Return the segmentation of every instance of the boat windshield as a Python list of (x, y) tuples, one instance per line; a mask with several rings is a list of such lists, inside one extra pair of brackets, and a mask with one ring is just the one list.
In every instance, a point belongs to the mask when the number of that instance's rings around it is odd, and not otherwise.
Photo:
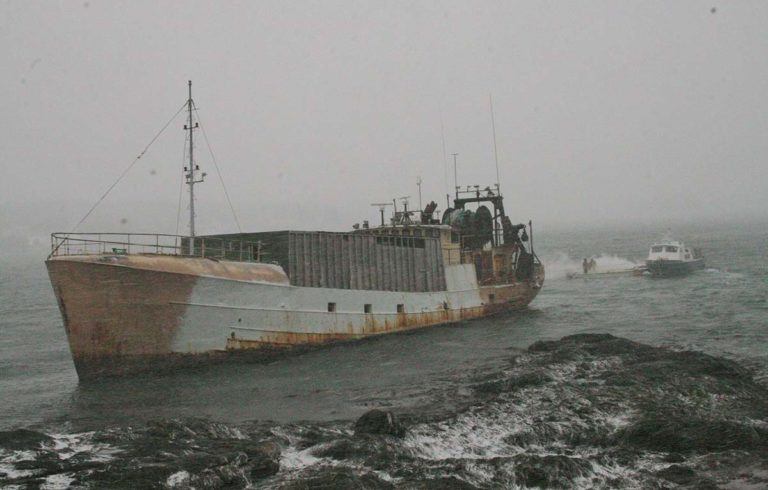
[(678, 252), (678, 247), (676, 246), (666, 246), (666, 252), (671, 252), (675, 253)]
[(652, 253), (659, 253), (663, 251), (663, 246), (653, 246), (651, 249)]

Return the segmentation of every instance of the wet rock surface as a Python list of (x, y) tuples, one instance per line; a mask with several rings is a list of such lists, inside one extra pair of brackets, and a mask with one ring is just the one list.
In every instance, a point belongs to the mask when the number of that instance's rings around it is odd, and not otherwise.
[(390, 411), (385, 411), (374, 409), (362, 415), (355, 423), (354, 428), (355, 434), (368, 434), (391, 435), (397, 437), (402, 437), (405, 433), (405, 428), (399, 422), (396, 415)]
[(768, 391), (737, 363), (695, 352), (684, 352), (650, 346), (607, 335), (573, 335), (557, 341), (538, 342), (497, 369), (465, 373), (439, 387), (424, 387), (423, 404), (400, 409), (362, 409), (359, 419), (333, 422), (284, 424), (260, 423), (229, 425), (203, 419), (163, 420), (136, 427), (118, 427), (87, 433), (60, 435), (27, 429), (0, 433), (0, 484), (32, 489), (46, 483), (50, 488), (353, 488), (357, 489), (518, 488), (768, 488)]

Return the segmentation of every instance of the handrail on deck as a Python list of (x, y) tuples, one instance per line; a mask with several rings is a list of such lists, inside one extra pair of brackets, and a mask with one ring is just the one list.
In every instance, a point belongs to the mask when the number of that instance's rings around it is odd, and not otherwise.
[(51, 233), (51, 252), (49, 257), (75, 255), (124, 255), (137, 254), (170, 255), (250, 262), (260, 262), (262, 253), (262, 243), (238, 240), (202, 236), (194, 237), (164, 234), (122, 233), (58, 233)]

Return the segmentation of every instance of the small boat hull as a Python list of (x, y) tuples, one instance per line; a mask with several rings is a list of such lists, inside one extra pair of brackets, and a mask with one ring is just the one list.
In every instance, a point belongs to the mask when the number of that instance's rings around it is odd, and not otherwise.
[(704, 259), (700, 258), (688, 261), (672, 260), (650, 260), (646, 261), (646, 266), (649, 273), (655, 277), (670, 277), (687, 275), (697, 270), (702, 270), (705, 266)]

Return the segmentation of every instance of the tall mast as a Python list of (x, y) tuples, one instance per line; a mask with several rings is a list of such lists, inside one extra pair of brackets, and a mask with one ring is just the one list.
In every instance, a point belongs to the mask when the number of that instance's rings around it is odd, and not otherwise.
[(492, 96), (493, 95), (489, 94), (490, 109), (491, 115), (492, 128), (493, 136), (494, 154), (497, 180), (496, 184), (497, 192), (501, 193), (500, 192), (499, 164), (498, 157), (497, 145), (495, 124), (495, 120), (493, 106)]
[(454, 179), (455, 189), (456, 199), (458, 199), (458, 194), (459, 188), (457, 180), (457, 159), (458, 153), (453, 153), (452, 156), (453, 156), (454, 166)]
[(190, 238), (189, 243), (189, 254), (194, 256), (195, 218), (195, 213), (194, 206), (195, 202), (194, 195), (194, 184), (203, 182), (206, 174), (202, 173), (198, 179), (199, 166), (195, 164), (193, 154), (194, 150), (193, 139), (193, 130), (200, 126), (197, 122), (193, 124), (193, 104), (191, 87), (192, 87), (191, 79), (188, 83), (189, 96), (187, 101), (188, 111), (188, 123), (183, 128), (188, 131), (189, 147), (189, 159), (188, 166), (184, 168), (186, 181), (189, 186), (190, 198), (190, 203), (189, 208), (190, 212), (189, 225)]

